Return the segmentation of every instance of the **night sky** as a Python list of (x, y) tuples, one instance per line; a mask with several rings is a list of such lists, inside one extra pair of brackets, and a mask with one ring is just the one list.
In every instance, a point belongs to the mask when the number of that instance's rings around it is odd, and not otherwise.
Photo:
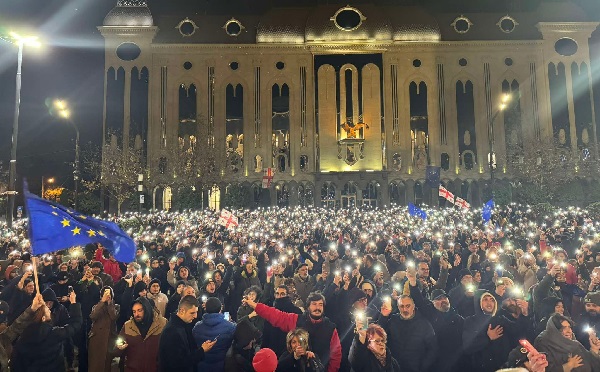
[[(82, 147), (89, 142), (99, 143), (101, 139), (103, 92), (103, 39), (97, 29), (106, 15), (116, 4), (117, 0), (0, 0), (0, 35), (12, 30), (39, 35), (45, 46), (40, 49), (25, 48), (22, 73), (21, 112), (19, 123), (18, 173), (29, 180), (31, 190), (38, 193), (42, 177), (56, 176), (59, 185), (72, 188), (71, 162), (74, 158), (74, 144), (75, 132), (70, 126), (50, 115), (46, 102), (54, 98), (65, 98), (70, 104), (73, 121), (80, 127)], [(17, 52), (14, 46), (0, 40), (0, 160), (6, 170), (8, 165), (13, 117)], [(271, 4), (292, 5), (326, 3), (326, 0), (193, 0), (149, 0), (151, 11), (202, 12), (237, 12), (242, 13), (260, 11)], [(379, 0), (375, 3), (418, 4), (440, 11), (476, 11), (485, 9), (496, 11), (524, 10), (535, 6), (542, 0), (462, 0), (458, 1), (438, 0)], [(577, 0), (591, 16), (600, 21), (600, 0)], [(600, 32), (596, 30), (592, 42), (600, 46)], [(592, 50), (593, 59), (600, 60), (600, 47)], [(331, 0), (327, 2), (346, 5), (347, 0), (340, 1)], [(350, 1), (350, 5), (356, 5), (367, 1)], [(600, 89), (595, 94), (598, 108)]]

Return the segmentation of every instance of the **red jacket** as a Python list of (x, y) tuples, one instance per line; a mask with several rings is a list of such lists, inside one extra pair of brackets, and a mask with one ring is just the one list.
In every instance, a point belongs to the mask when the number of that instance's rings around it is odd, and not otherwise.
[[(258, 303), (255, 310), (256, 314), (268, 321), (271, 325), (280, 329), (284, 332), (288, 332), (296, 328), (299, 315), (294, 313), (287, 313), (260, 303)], [(335, 328), (330, 341), (330, 359), (327, 365), (327, 372), (337, 372), (340, 368), (342, 356), (342, 352), (340, 340), (336, 329)]]
[(105, 259), (102, 255), (103, 248), (98, 248), (95, 253), (95, 259), (103, 264), (103, 268), (104, 272), (111, 276), (113, 278), (113, 282), (116, 283), (120, 280), (123, 274), (119, 265), (118, 261), (113, 261), (109, 259)]

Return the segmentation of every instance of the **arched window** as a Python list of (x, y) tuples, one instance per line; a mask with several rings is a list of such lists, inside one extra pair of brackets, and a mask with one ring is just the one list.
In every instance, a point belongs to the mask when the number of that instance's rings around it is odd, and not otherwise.
[(416, 182), (414, 186), (414, 193), (415, 205), (421, 205), (423, 202), (423, 188), (421, 183), (420, 182)]

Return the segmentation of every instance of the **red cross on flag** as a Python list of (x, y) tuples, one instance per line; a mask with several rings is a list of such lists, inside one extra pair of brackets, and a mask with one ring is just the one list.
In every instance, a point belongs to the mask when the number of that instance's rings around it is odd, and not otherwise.
[(270, 188), (274, 175), (274, 168), (267, 168), (263, 170), (262, 187), (263, 188)]
[(454, 203), (454, 195), (441, 185), (439, 185), (439, 195), (447, 200), (452, 203)]
[(217, 223), (220, 225), (224, 226), (229, 229), (230, 228), (238, 226), (238, 218), (235, 216), (229, 211), (225, 209), (223, 209)]
[(470, 209), (470, 204), (465, 200), (459, 197), (456, 197), (455, 201), (455, 205), (462, 208), (466, 209)]

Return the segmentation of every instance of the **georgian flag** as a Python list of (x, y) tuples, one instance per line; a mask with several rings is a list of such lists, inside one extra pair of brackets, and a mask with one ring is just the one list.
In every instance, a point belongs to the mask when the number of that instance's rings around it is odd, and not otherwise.
[(444, 198), (450, 202), (453, 203), (455, 202), (455, 198), (453, 194), (441, 185), (439, 185), (439, 196), (443, 197)]
[(265, 168), (263, 172), (262, 184), (262, 188), (270, 188), (274, 175), (274, 168)]
[(455, 205), (462, 208), (466, 209), (470, 209), (470, 204), (465, 200), (459, 197), (456, 197), (455, 200)]
[(225, 209), (223, 209), (219, 218), (217, 222), (220, 225), (224, 226), (229, 229), (229, 228), (238, 226), (238, 218), (235, 216), (229, 211)]

